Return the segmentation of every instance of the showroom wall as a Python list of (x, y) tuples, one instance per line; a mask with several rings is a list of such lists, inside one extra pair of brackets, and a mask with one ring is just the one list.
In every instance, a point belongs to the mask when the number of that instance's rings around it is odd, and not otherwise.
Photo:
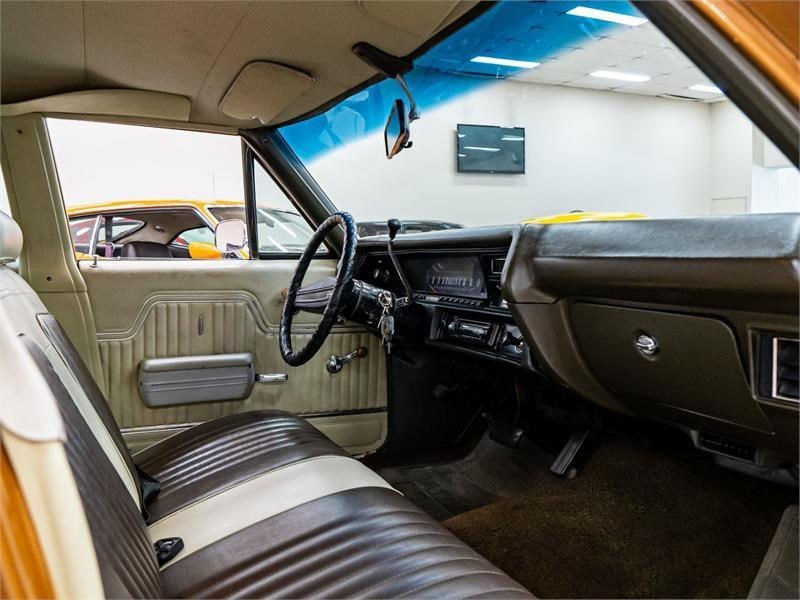
[[(751, 191), (752, 127), (745, 117), (727, 101), (708, 104), (647, 96), (508, 81), (501, 81), (423, 113), (422, 119), (412, 125), (413, 148), (404, 151), (390, 161), (383, 159), (382, 131), (324, 155), (311, 164), (311, 171), (339, 207), (349, 210), (360, 220), (386, 219), (386, 200), (393, 204), (392, 214), (401, 218), (453, 220), (468, 225), (516, 222), (527, 218), (579, 209), (587, 211), (638, 211), (656, 217), (742, 212), (748, 209)], [(526, 140), (526, 173), (522, 175), (467, 174), (456, 172), (455, 127), (459, 123), (525, 127)], [(338, 153), (347, 153), (347, 164), (363, 165), (353, 177), (342, 177), (343, 157)], [(379, 191), (382, 201), (374, 202)]]
[(751, 175), (753, 158), (752, 145), (752, 126), (748, 119), (729, 101), (722, 101), (707, 105), (709, 112), (710, 142), (710, 204), (707, 212), (714, 214), (731, 214), (748, 212), (751, 189)]
[(710, 104), (711, 142), (711, 214), (721, 214), (800, 211), (800, 174), (781, 153), (732, 103), (726, 101)]

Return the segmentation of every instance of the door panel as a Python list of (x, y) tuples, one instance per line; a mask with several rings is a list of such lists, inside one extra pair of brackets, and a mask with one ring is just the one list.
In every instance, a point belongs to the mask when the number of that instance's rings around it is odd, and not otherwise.
[[(378, 338), (363, 328), (350, 324), (337, 325), (318, 354), (307, 364), (296, 368), (286, 365), (279, 354), (278, 325), (283, 302), (281, 292), (291, 279), (296, 262), (291, 260), (267, 261), (178, 261), (132, 260), (100, 262), (96, 268), (80, 263), (94, 310), (100, 353), (111, 409), (132, 445), (138, 448), (175, 432), (175, 426), (184, 426), (232, 413), (259, 409), (281, 409), (312, 417), (314, 423), (352, 451), (361, 452), (377, 448), (385, 438), (387, 397), (386, 384), (386, 360)], [(142, 402), (138, 388), (138, 370), (142, 359), (242, 352), (252, 352), (257, 373), (287, 373), (286, 383), (256, 383), (249, 399), (148, 409)], [(344, 354), (360, 346), (368, 347), (368, 355), (347, 365), (341, 373), (332, 376), (325, 368), (325, 360), (332, 354)], [(304, 344), (319, 317), (299, 312), (295, 319), (295, 345)], [(306, 283), (334, 273), (335, 260), (316, 260), (306, 278)]]

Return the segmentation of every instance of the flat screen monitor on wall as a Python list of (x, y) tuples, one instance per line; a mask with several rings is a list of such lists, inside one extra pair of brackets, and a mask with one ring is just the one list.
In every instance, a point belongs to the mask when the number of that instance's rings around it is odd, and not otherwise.
[(525, 137), (524, 128), (516, 127), (502, 127), (482, 125), (457, 124), (457, 170), (461, 173), (502, 173), (521, 174), (525, 173)]

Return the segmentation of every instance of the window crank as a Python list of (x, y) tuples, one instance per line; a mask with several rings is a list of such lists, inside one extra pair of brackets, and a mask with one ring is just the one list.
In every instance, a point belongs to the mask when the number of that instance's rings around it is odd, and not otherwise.
[(326, 361), (326, 368), (329, 373), (334, 374), (341, 372), (344, 367), (344, 365), (356, 359), (366, 357), (368, 353), (368, 348), (361, 346), (351, 352), (343, 356), (333, 355)]

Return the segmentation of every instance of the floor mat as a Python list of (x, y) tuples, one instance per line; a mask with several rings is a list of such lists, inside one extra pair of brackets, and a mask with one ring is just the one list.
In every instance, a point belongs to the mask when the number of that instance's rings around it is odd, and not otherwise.
[(436, 519), (443, 520), (505, 498), (519, 494), (536, 487), (540, 481), (552, 477), (548, 471), (554, 457), (526, 439), (521, 440), (519, 448), (512, 449), (494, 442), (486, 434), (469, 455), (460, 460), (430, 465), (405, 467), (386, 467), (376, 469), (379, 474), (414, 503)]
[(704, 597), (745, 598), (785, 507), (796, 501), (796, 492), (719, 468), (705, 456), (691, 450), (645, 449), (625, 440), (609, 440), (603, 443), (575, 480), (570, 481), (543, 476), (534, 488), (451, 518), (444, 523), (455, 534), (540, 597), (575, 598), (654, 597)]

